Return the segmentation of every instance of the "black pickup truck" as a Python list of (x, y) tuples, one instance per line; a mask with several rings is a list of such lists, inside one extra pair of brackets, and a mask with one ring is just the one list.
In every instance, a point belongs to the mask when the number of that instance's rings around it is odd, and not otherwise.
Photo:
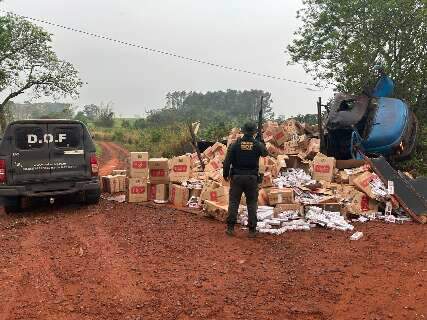
[(71, 194), (81, 193), (85, 202), (89, 204), (98, 202), (100, 197), (100, 186), (98, 174), (98, 166), (95, 146), (85, 125), (79, 121), (71, 120), (23, 120), (10, 123), (6, 129), (0, 143), (0, 195), (7, 213), (16, 212), (21, 209), (22, 197), (46, 197), (53, 201), (56, 197)]

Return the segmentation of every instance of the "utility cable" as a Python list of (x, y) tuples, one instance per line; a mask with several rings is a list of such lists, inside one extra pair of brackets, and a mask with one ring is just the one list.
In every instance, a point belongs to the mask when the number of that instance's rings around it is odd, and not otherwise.
[(181, 55), (171, 52), (145, 46), (117, 39), (107, 36), (90, 32), (84, 30), (66, 26), (45, 20), (39, 19), (17, 14), (11, 11), (8, 11), (0, 8), (0, 12), (1, 12), (29, 20), (64, 29), (73, 32), (86, 35), (92, 37), (109, 41), (123, 45), (142, 49), (154, 53), (177, 58), (183, 60), (210, 66), (223, 69), (252, 75), (271, 79), (284, 81), (296, 84), (300, 84), (321, 89), (325, 89), (329, 87), (318, 85), (318, 84), (295, 80), (269, 74), (262, 73), (248, 70), (237, 67), (234, 67), (220, 64), (201, 59), (193, 58)]

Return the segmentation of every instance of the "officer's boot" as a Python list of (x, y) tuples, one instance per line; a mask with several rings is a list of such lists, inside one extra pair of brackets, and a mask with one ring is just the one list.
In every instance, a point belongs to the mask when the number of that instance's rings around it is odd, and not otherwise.
[(232, 226), (228, 225), (226, 230), (225, 233), (229, 236), (233, 236), (234, 234), (234, 226)]
[(256, 238), (256, 229), (249, 229), (248, 236), (250, 238)]

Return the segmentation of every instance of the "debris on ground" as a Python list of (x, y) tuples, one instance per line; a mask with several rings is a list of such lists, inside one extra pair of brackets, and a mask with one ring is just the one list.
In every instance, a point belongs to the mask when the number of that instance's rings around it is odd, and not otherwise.
[(363, 236), (363, 232), (362, 232), (358, 231), (360, 232), (356, 232), (350, 237), (350, 241), (351, 240), (355, 241), (361, 239)]
[[(259, 168), (264, 177), (259, 185), (258, 212), (258, 231), (262, 233), (277, 234), (292, 230), (309, 230), (314, 227), (322, 227), (334, 230), (352, 231), (354, 228), (351, 222), (365, 223), (377, 219), (389, 223), (403, 223), (412, 219), (407, 216), (407, 210), (394, 192), (402, 189), (400, 181), (395, 185), (392, 179), (385, 181), (369, 161), (353, 160), (338, 160), (320, 153), (320, 141), (304, 129), (304, 125), (294, 120), (289, 120), (282, 123), (267, 121), (263, 128), (263, 137), (270, 155), (260, 159)], [(201, 153), (199, 158), (196, 152), (171, 158), (150, 158), (147, 152), (131, 152), (128, 170), (114, 170), (113, 175), (102, 178), (104, 190), (112, 194), (125, 190), (127, 202), (140, 202), (169, 203), (175, 207), (182, 208), (186, 207), (203, 210), (206, 216), (210, 216), (220, 221), (225, 221), (227, 216), (229, 188), (229, 182), (223, 179), (222, 165), (227, 149), (226, 145), (216, 142)], [(242, 197), (238, 221), (243, 226), (247, 226), (247, 213), (245, 196)], [(239, 129), (233, 128), (226, 140), (228, 146), (242, 136)], [(405, 180), (411, 180), (409, 176), (405, 175)], [(114, 197), (110, 199), (116, 201)]]

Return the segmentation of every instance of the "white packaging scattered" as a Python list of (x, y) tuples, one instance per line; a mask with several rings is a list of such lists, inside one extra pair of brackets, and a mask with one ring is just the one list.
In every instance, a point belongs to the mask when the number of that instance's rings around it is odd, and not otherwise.
[(396, 223), (396, 217), (392, 215), (386, 215), (384, 219), (385, 222), (392, 223)]
[(352, 230), (355, 228), (351, 224), (346, 221), (342, 215), (338, 212), (334, 212), (326, 211), (321, 208), (315, 207), (309, 207), (306, 213), (306, 220), (312, 223), (315, 223), (321, 226), (337, 230), (347, 231), (348, 230)]
[(389, 194), (392, 195), (394, 195), (394, 182), (390, 180), (388, 180), (388, 185), (387, 189)]
[(385, 215), (391, 215), (392, 213), (392, 204), (389, 200), (386, 204), (385, 211)]
[(361, 223), (365, 223), (365, 222), (369, 221), (369, 218), (368, 218), (364, 216), (360, 216), (358, 219), (354, 219), (354, 221), (361, 222)]
[(295, 169), (291, 168), (284, 172), (280, 174), (282, 175), (272, 181), (275, 186), (286, 187), (290, 187), (307, 185), (311, 184), (316, 183), (316, 181), (312, 179), (312, 177), (306, 173), (305, 173), (303, 169)]
[(192, 196), (187, 203), (187, 205), (189, 208), (198, 209), (200, 208), (199, 202), (200, 204), (200, 202), (198, 197)]
[(371, 191), (377, 201), (383, 202), (390, 198), (390, 195), (387, 189), (380, 179), (377, 177), (370, 181)]
[(203, 181), (195, 179), (191, 179), (189, 180), (184, 181), (180, 184), (185, 187), (189, 189), (203, 189), (204, 183)]
[(355, 232), (350, 238), (350, 240), (354, 240), (353, 241), (361, 239), (363, 236), (363, 232), (362, 232), (358, 231), (360, 232)]

